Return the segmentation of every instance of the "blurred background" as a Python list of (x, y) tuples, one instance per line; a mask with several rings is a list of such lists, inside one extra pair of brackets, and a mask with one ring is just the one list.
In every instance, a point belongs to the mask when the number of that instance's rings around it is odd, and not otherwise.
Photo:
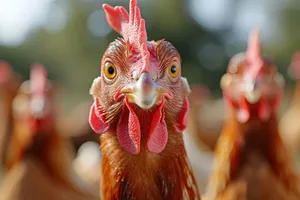
[[(245, 50), (248, 34), (252, 29), (257, 27), (261, 28), (262, 53), (277, 63), (281, 72), (285, 75), (288, 84), (293, 87), (293, 83), (287, 75), (287, 69), (292, 53), (299, 49), (300, 39), (300, 28), (298, 20), (300, 16), (300, 0), (294, 0), (166, 0), (162, 1), (156, 0), (139, 0), (138, 3), (141, 8), (142, 16), (146, 19), (146, 23), (149, 40), (156, 40), (165, 38), (174, 44), (182, 56), (183, 73), (188, 79), (190, 83), (205, 83), (216, 97), (221, 96), (219, 84), (220, 77), (224, 74), (228, 60), (234, 54)], [(62, 88), (60, 95), (62, 101), (61, 106), (63, 112), (68, 112), (77, 104), (82, 101), (91, 99), (89, 89), (93, 79), (99, 75), (101, 57), (110, 42), (120, 36), (108, 26), (101, 4), (106, 3), (113, 5), (122, 5), (128, 8), (128, 0), (4, 0), (0, 0), (0, 59), (6, 60), (13, 66), (14, 70), (20, 73), (26, 81), (29, 75), (29, 65), (34, 62), (40, 62), (44, 64), (49, 72), (49, 78), (59, 83)]]

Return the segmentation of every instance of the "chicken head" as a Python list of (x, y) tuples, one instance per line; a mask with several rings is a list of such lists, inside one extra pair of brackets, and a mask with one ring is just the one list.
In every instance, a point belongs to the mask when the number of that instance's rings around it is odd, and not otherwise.
[(19, 89), (18, 93), (13, 102), (13, 115), (15, 122), (18, 126), (23, 128), (34, 135), (40, 132), (48, 132), (51, 127), (53, 127), (55, 113), (54, 112), (54, 107), (53, 102), (49, 99), (53, 97), (53, 89), (50, 84), (47, 80), (47, 74), (46, 70), (43, 65), (39, 64), (34, 64), (31, 69), (30, 76), (30, 80), (26, 81), (22, 83)]
[(103, 5), (109, 25), (117, 32), (123, 36), (110, 44), (103, 57), (101, 63), (101, 75), (94, 80), (90, 92), (94, 98), (94, 102), (91, 108), (90, 113), (89, 121), (92, 128), (96, 133), (101, 134), (111, 130), (116, 131), (117, 137), (120, 144), (126, 151), (132, 154), (139, 154), (141, 145), (145, 145), (150, 152), (159, 153), (164, 149), (168, 139), (168, 135), (167, 124), (178, 133), (182, 132), (186, 125), (188, 107), (188, 101), (187, 97), (190, 91), (189, 86), (186, 79), (181, 76), (181, 61), (179, 53), (171, 43), (164, 40), (154, 41), (148, 41), (145, 25), (145, 21), (141, 16), (136, 0), (130, 0), (130, 13), (120, 6), (112, 7), (106, 4)]
[(284, 79), (282, 75), (277, 70), (277, 66), (267, 59), (261, 56), (259, 38), (260, 34), (259, 30), (255, 30), (250, 35), (248, 42), (248, 47), (246, 52), (235, 55), (230, 61), (227, 69), (227, 73), (221, 78), (221, 86), (226, 100), (236, 113), (236, 117), (239, 122), (245, 123), (253, 117), (257, 118), (262, 121), (267, 121), (270, 117), (272, 113), (276, 111), (283, 93)]

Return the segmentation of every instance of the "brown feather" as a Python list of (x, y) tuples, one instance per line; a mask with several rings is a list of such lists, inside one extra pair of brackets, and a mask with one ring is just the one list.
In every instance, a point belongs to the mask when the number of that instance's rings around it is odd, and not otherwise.
[[(206, 198), (211, 199), (281, 199), (288, 199), (292, 198), (300, 199), (298, 179), (290, 157), (281, 139), (277, 130), (277, 121), (274, 114), (268, 122), (261, 122), (257, 119), (245, 124), (240, 124), (232, 118), (226, 124), (217, 145), (215, 167), (209, 183), (207, 194)], [(281, 188), (272, 191), (272, 195), (265, 194), (273, 188)], [(263, 181), (267, 187), (260, 187), (257, 185)], [(239, 184), (245, 184), (243, 187)], [(224, 197), (228, 195), (232, 197)]]
[[(170, 133), (168, 143), (164, 151), (158, 155), (147, 151), (143, 145), (139, 155), (132, 155), (124, 151), (118, 143), (115, 133), (110, 132), (105, 134), (101, 135), (100, 139), (103, 156), (102, 163), (102, 174), (101, 183), (102, 199), (187, 199), (199, 199), (197, 186), (191, 170), (189, 162), (187, 159), (185, 150), (183, 145), (182, 136), (175, 133)], [(186, 194), (186, 198), (182, 196)]]

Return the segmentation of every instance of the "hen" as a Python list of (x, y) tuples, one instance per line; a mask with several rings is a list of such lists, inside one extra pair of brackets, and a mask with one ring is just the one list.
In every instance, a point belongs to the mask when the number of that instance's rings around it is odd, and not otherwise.
[(144, 19), (141, 18), (140, 11), (136, 4), (136, 0), (130, 0), (130, 14), (121, 6), (112, 7), (108, 5), (103, 5), (108, 22), (112, 28), (123, 36), (110, 44), (101, 61), (101, 76), (94, 80), (90, 92), (95, 101), (91, 107), (89, 120), (92, 128), (96, 133), (101, 134), (100, 139), (102, 155), (101, 174), (101, 199), (107, 199), (200, 199), (194, 177), (187, 158), (183, 142), (182, 132), (185, 128), (187, 119), (189, 86), (186, 79), (181, 77), (181, 66), (180, 55), (174, 46), (165, 40), (153, 41), (147, 41), (147, 36)]
[(230, 109), (229, 115), (217, 144), (215, 155), (214, 169), (209, 181), (208, 189), (204, 199), (220, 199), (224, 200), (229, 199), (265, 200), (300, 199), (298, 180), (296, 173), (289, 154), (278, 132), (278, 121), (276, 116), (276, 112), (281, 99), (284, 84), (284, 80), (277, 70), (277, 67), (270, 61), (261, 57), (260, 50), (259, 31), (255, 31), (250, 35), (247, 52), (236, 55), (230, 60), (226, 74), (222, 77), (221, 84), (224, 96)]
[(296, 85), (292, 99), (292, 100), (289, 105), (288, 110), (285, 112), (280, 121), (280, 130), (282, 134), (282, 137), (286, 143), (297, 156), (298, 157), (299, 156), (300, 148), (300, 125), (299, 121), (300, 113), (300, 52), (297, 52), (293, 55), (291, 64), (289, 70), (293, 76), (296, 80)]
[(12, 68), (11, 67), (8, 63), (4, 61), (0, 61), (0, 108), (1, 112), (0, 117), (0, 170), (2, 170), (4, 166), (5, 158), (5, 154), (7, 147), (7, 142), (9, 137), (8, 134), (10, 133), (12, 119), (11, 118), (12, 100), (16, 94), (18, 86), (19, 86), (21, 79), (19, 75), (13, 72)]
[(0, 192), (1, 196), (0, 200), (18, 200), (53, 199), (57, 200), (68, 199), (98, 199), (90, 195), (81, 192), (76, 180), (74, 179), (75, 175), (72, 170), (72, 154), (73, 150), (68, 138), (64, 138), (56, 129), (56, 111), (55, 98), (56, 86), (46, 79), (46, 71), (42, 65), (36, 63), (31, 70), (30, 80), (23, 83), (20, 88), (13, 102), (13, 129), (8, 148), (6, 159), (6, 174)]

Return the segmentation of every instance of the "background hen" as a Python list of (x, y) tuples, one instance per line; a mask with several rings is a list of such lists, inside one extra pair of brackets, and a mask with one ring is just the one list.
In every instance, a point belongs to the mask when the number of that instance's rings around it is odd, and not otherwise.
[(54, 84), (47, 80), (47, 75), (44, 67), (39, 64), (35, 64), (32, 68), (30, 76), (30, 80), (23, 83), (13, 101), (13, 128), (6, 157), (6, 169), (5, 180), (3, 181), (0, 193), (3, 200), (9, 200), (60, 199), (97, 199), (95, 196), (87, 194), (88, 188), (85, 188), (85, 192), (81, 191), (82, 188), (78, 186), (76, 175), (72, 169), (72, 160), (74, 152), (69, 139), (57, 132), (56, 123), (56, 106), (55, 96), (57, 88)]
[(266, 59), (261, 57), (259, 41), (259, 32), (255, 31), (250, 35), (247, 52), (236, 55), (230, 60), (226, 74), (222, 77), (221, 84), (225, 98), (230, 109), (228, 113), (229, 117), (225, 124), (216, 148), (214, 168), (208, 184), (208, 189), (205, 197), (209, 199), (246, 199), (250, 200), (257, 199), (300, 199), (298, 178), (289, 154), (278, 132), (278, 124), (276, 112), (281, 100), (284, 83), (283, 77), (277, 72), (277, 68), (273, 63)]
[(11, 131), (12, 119), (11, 113), (12, 105), (12, 101), (16, 93), (21, 80), (20, 76), (18, 74), (14, 73), (12, 68), (11, 67), (8, 63), (4, 61), (0, 61), (0, 116), (0, 181), (1, 183), (3, 176), (2, 178), (3, 172), (2, 171), (4, 166), (5, 156), (9, 135)]

